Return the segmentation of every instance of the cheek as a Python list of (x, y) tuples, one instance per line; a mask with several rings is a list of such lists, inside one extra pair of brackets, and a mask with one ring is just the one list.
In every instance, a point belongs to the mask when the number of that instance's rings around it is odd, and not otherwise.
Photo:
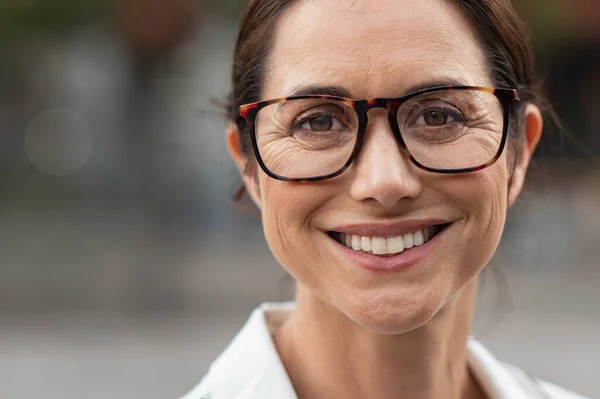
[(319, 263), (315, 243), (315, 235), (324, 234), (311, 223), (311, 216), (328, 198), (328, 190), (312, 183), (311, 184), (282, 182), (262, 176), (260, 181), (261, 199), (261, 216), (266, 240), (272, 252), (281, 265), (293, 276), (297, 279), (304, 280), (311, 275), (306, 269), (312, 264)]
[(462, 270), (471, 277), (474, 272), (479, 270), (487, 264), (497, 249), (505, 224), (507, 208), (508, 171), (504, 162), (498, 163), (482, 171), (468, 176), (466, 180), (451, 185), (447, 194), (466, 215), (458, 240), (460, 241), (457, 247), (462, 249), (457, 255), (461, 257), (460, 264), (467, 266)]

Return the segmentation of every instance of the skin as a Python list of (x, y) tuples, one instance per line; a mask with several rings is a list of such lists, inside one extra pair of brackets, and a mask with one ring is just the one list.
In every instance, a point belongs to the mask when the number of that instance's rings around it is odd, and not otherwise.
[[(542, 118), (536, 106), (527, 105), (523, 145), (517, 149), (517, 164), (513, 171), (507, 150), (493, 166), (478, 172), (459, 175), (441, 175), (419, 170), (403, 156), (393, 138), (384, 109), (371, 110), (363, 150), (350, 168), (336, 179), (299, 185), (268, 178), (259, 168), (245, 168), (249, 160), (241, 153), (238, 133), (233, 123), (227, 131), (227, 144), (255, 204), (260, 208), (266, 239), (275, 257), (297, 282), (296, 309), (274, 336), (278, 351), (300, 398), (397, 398), (401, 392), (403, 398), (479, 398), (486, 397), (468, 371), (465, 351), (475, 302), (478, 277), (496, 250), (505, 224), (507, 210), (516, 200), (522, 187), (529, 161), (542, 133)], [(283, 97), (300, 84), (343, 86), (355, 99), (401, 96), (415, 86), (446, 78), (477, 86), (492, 86), (488, 67), (475, 32), (458, 10), (444, 0), (358, 0), (354, 1), (300, 1), (287, 10), (279, 22), (263, 90), (263, 99)], [(371, 273), (350, 264), (336, 250), (326, 232), (341, 224), (437, 218), (453, 222), (435, 249), (419, 266), (399, 273)]]

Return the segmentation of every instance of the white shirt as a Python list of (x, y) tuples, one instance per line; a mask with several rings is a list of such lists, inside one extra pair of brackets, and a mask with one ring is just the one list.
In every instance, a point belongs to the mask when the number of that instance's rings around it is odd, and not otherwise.
[[(294, 389), (278, 354), (272, 338), (273, 333), (293, 308), (293, 302), (279, 304), (264, 304), (254, 310), (245, 325), (225, 350), (211, 366), (208, 373), (194, 389), (181, 399), (297, 399)], [(501, 363), (480, 343), (472, 338), (468, 340), (468, 363), (476, 379), (490, 399), (587, 399), (579, 395), (567, 391), (552, 384), (536, 379), (518, 368)]]

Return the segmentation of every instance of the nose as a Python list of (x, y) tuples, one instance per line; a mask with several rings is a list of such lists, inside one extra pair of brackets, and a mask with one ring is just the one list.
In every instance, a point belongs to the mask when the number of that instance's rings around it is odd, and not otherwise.
[(395, 206), (401, 199), (409, 199), (418, 197), (422, 190), (422, 182), (415, 173), (415, 168), (405, 155), (395, 138), (387, 119), (387, 113), (375, 109), (368, 112), (372, 115), (365, 132), (363, 144), (359, 154), (353, 165), (354, 174), (350, 190), (351, 197), (358, 201), (374, 201), (387, 208)]

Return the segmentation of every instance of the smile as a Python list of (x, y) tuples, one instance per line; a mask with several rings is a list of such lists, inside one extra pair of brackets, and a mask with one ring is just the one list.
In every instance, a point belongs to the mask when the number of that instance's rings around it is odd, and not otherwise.
[(344, 246), (357, 252), (381, 256), (389, 256), (396, 255), (414, 248), (422, 246), (447, 227), (450, 224), (443, 224), (430, 226), (411, 232), (402, 235), (390, 237), (372, 237), (332, 231), (328, 232), (329, 236)]

